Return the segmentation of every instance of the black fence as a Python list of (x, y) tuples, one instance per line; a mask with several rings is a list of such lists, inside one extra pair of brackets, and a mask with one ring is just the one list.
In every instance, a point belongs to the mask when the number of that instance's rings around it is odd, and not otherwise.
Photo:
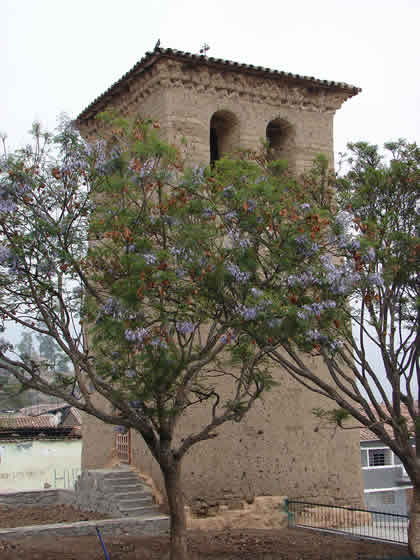
[(360, 509), (305, 502), (290, 500), (286, 500), (286, 509), (289, 527), (304, 527), (367, 538), (384, 541), (388, 541), (407, 545), (408, 516), (403, 515)]

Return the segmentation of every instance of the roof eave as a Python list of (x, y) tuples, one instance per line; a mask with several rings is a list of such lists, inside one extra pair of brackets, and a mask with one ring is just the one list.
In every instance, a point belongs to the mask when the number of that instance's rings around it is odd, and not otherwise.
[(335, 91), (340, 91), (348, 93), (349, 98), (361, 92), (361, 89), (346, 83), (318, 79), (268, 68), (240, 63), (222, 59), (218, 59), (176, 50), (168, 48), (164, 49), (158, 48), (151, 52), (146, 52), (144, 57), (134, 65), (132, 69), (125, 74), (92, 102), (79, 114), (75, 121), (76, 124), (80, 124), (96, 115), (107, 103), (111, 99), (116, 95), (133, 80), (138, 76), (154, 65), (159, 59), (176, 59), (196, 65), (203, 65), (212, 67), (228, 69), (233, 71), (271, 78), (272, 79), (284, 79), (306, 85), (308, 87), (322, 88)]

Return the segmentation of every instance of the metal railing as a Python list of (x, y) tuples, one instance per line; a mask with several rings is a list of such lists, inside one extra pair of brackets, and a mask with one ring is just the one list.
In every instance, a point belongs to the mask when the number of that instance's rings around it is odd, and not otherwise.
[(53, 487), (56, 488), (73, 489), (76, 481), (81, 472), (81, 468), (73, 468), (71, 469), (64, 469), (60, 470), (58, 469), (54, 469)]
[(290, 500), (286, 500), (286, 509), (289, 527), (304, 527), (338, 533), (385, 541), (407, 544), (408, 517), (403, 515), (360, 509)]

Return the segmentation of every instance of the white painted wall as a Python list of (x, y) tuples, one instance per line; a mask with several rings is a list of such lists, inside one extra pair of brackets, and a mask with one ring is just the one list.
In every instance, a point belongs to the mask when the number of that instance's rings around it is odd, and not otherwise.
[(11, 490), (43, 489), (47, 483), (53, 488), (72, 488), (81, 468), (81, 455), (82, 439), (72, 440), (21, 440), (12, 442), (0, 441), (0, 492)]

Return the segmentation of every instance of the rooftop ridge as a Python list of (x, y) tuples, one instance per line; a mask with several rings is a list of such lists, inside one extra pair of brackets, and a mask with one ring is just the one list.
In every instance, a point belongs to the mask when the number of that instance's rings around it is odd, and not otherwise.
[(160, 59), (167, 58), (182, 60), (199, 64), (203, 64), (212, 67), (221, 67), (228, 68), (235, 71), (249, 73), (247, 74), (262, 75), (275, 79), (283, 79), (306, 83), (307, 87), (308, 86), (347, 91), (351, 96), (361, 92), (361, 88), (342, 82), (338, 82), (310, 77), (274, 69), (213, 57), (209, 57), (203, 54), (195, 54), (185, 51), (169, 48), (156, 47), (153, 51), (146, 51), (145, 55), (127, 72), (104, 92), (93, 100), (76, 118), (76, 122), (80, 122), (88, 118), (98, 109), (101, 102), (115, 95), (127, 80), (134, 78), (148, 69)]

